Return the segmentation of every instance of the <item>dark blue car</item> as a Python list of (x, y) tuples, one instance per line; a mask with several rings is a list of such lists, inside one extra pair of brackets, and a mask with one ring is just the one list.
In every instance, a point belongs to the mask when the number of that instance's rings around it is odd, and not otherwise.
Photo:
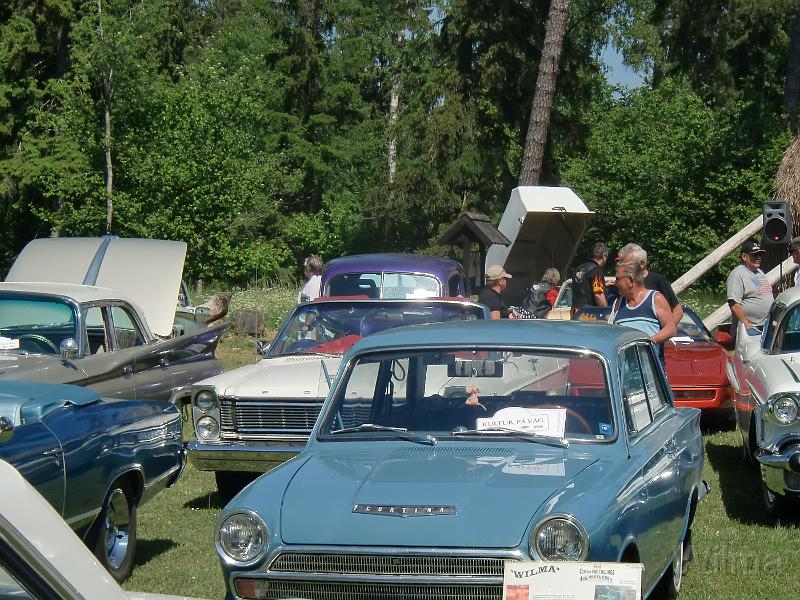
[(118, 581), (126, 579), (132, 569), (136, 538), (137, 507), (177, 480), (183, 467), (181, 444), (181, 422), (179, 410), (170, 402), (105, 399), (87, 388), (25, 381), (2, 381), (0, 385), (0, 458), (14, 465), (33, 486), (43, 495), (93, 551), (99, 560)]

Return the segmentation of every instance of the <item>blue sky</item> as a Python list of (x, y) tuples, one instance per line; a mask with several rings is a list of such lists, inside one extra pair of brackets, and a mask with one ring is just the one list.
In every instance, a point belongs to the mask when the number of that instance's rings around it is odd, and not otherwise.
[(639, 87), (643, 85), (644, 81), (641, 75), (623, 63), (621, 54), (608, 43), (601, 54), (601, 59), (608, 69), (606, 76), (607, 81), (614, 85), (619, 85), (629, 87)]

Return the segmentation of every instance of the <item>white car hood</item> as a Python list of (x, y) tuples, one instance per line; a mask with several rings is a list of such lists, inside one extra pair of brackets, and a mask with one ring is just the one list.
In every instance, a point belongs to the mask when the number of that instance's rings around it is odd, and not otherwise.
[(147, 239), (104, 238), (48, 238), (36, 239), (28, 243), (13, 264), (5, 281), (12, 282), (42, 282), (80, 284), (109, 288), (118, 294), (119, 299), (129, 301), (141, 310), (151, 331), (159, 336), (167, 336), (171, 333), (187, 247), (184, 242)]
[(328, 355), (292, 355), (283, 357), (265, 358), (255, 364), (233, 370), (203, 381), (200, 385), (213, 385), (219, 395), (224, 396), (271, 398), (313, 398), (324, 399), (329, 391), (328, 378), (334, 379), (341, 363), (341, 357)]

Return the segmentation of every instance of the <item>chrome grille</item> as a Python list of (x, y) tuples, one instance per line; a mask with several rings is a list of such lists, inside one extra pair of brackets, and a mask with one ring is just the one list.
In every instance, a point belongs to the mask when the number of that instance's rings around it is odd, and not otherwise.
[(220, 398), (221, 430), (225, 432), (233, 432), (244, 436), (255, 434), (310, 434), (322, 406), (322, 402), (282, 402), (246, 399), (236, 399)]
[(303, 553), (281, 553), (272, 563), (269, 570), (279, 572), (389, 575), (473, 576), (490, 577), (503, 577), (504, 559), (496, 558), (448, 556), (415, 556), (347, 554)]
[(502, 600), (502, 585), (449, 584), (445, 585), (429, 584), (400, 584), (303, 582), (270, 580), (264, 599), (274, 600), (300, 598), (311, 600)]

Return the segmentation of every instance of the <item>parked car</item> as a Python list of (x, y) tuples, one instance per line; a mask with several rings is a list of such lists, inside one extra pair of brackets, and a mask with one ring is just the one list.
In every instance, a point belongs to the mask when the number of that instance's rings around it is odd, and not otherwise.
[(0, 459), (0, 479), (3, 483), (3, 491), (0, 495), (0, 544), (2, 548), (0, 564), (0, 599), (114, 600), (192, 600), (184, 597), (123, 591), (117, 582), (107, 576), (99, 564), (52, 507), (9, 463)]
[[(571, 314), (572, 298), (572, 279), (566, 279), (559, 288), (559, 292), (552, 308), (546, 318), (552, 320), (570, 320), (572, 316)], [(615, 282), (615, 278), (606, 276), (605, 281), (607, 288), (616, 287)]]
[[(730, 334), (719, 330), (714, 337), (693, 310), (684, 303), (683, 308), (684, 314), (677, 326), (677, 334), (664, 345), (666, 371), (676, 406), (700, 408), (705, 419), (721, 421), (732, 421), (734, 417), (733, 392), (726, 370), (728, 362), (728, 355), (724, 346), (730, 343)], [(610, 308), (588, 307), (577, 311), (574, 320), (604, 322), (608, 319)]]
[(87, 386), (105, 397), (149, 399), (169, 399), (175, 390), (221, 372), (221, 366), (215, 355), (217, 343), (225, 328), (223, 323), (210, 328), (188, 315), (175, 316), (186, 246), (182, 241), (106, 238), (51, 238), (34, 240), (28, 244), (14, 263), (5, 282), (0, 282), (0, 379), (31, 380)]
[(189, 459), (197, 469), (215, 472), (217, 487), (223, 500), (227, 501), (258, 474), (262, 473), (292, 457), (305, 445), (344, 353), (359, 339), (378, 331), (411, 324), (488, 318), (487, 308), (470, 300), (416, 300), (322, 299), (297, 306), (284, 323), (260, 362), (197, 383), (192, 388), (191, 397), (193, 422), (197, 438), (187, 444)]
[(675, 595), (680, 588), (685, 562), (691, 555), (691, 528), (696, 506), (708, 490), (701, 478), (704, 452), (697, 409), (675, 409), (652, 342), (636, 330), (606, 325), (568, 322), (487, 320), (403, 328), (368, 337), (354, 346), (346, 357), (306, 447), (296, 457), (251, 483), (219, 515), (216, 542), (230, 599), (315, 598), (501, 598), (504, 560), (599, 561), (644, 563), (643, 590), (645, 597), (658, 590)]
[(780, 294), (772, 307), (762, 336), (749, 336), (743, 326), (738, 329), (734, 357), (727, 370), (734, 389), (736, 420), (741, 433), (745, 459), (751, 464), (758, 467), (760, 472), (763, 504), (767, 512), (778, 515), (788, 510), (796, 511), (800, 497), (800, 288), (793, 287)]
[(346, 256), (329, 261), (324, 267), (321, 277), (321, 289), (323, 297), (341, 296), (365, 296), (371, 298), (401, 299), (439, 297), (466, 297), (469, 292), (463, 268), (457, 261), (433, 256), (388, 253)]
[[(120, 582), (131, 572), (135, 551), (138, 507), (178, 479), (183, 467), (180, 412), (168, 401), (105, 400), (91, 390), (75, 386), (18, 381), (2, 381), (0, 385), (0, 458), (14, 465), (87, 544), (102, 565)], [(2, 497), (6, 495), (6, 480), (3, 481)]]

